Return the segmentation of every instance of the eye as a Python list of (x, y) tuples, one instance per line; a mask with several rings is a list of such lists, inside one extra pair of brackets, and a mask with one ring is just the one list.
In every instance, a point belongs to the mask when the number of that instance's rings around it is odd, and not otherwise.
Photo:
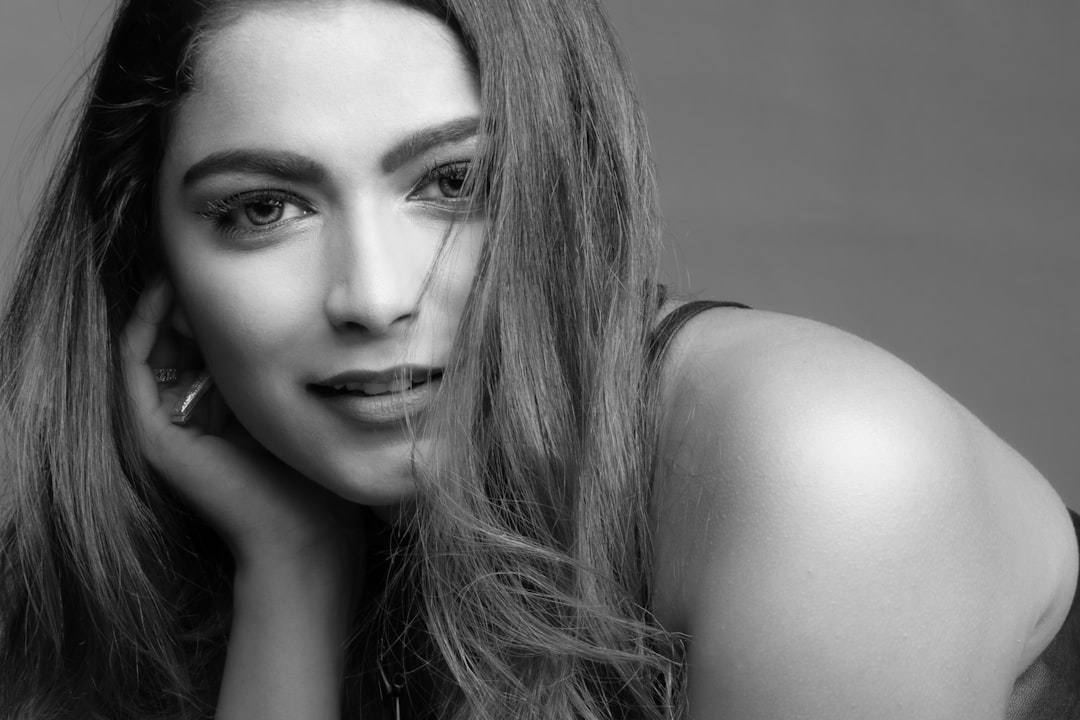
[(464, 173), (459, 176), (455, 176), (443, 177), (438, 180), (438, 188), (447, 198), (458, 199), (461, 195), (465, 180)]
[(314, 211), (312, 207), (293, 193), (281, 190), (258, 190), (240, 193), (212, 202), (207, 209), (199, 213), (212, 221), (224, 230), (243, 232), (258, 232), (310, 214)]
[(245, 218), (253, 225), (260, 226), (272, 224), (279, 221), (284, 217), (287, 203), (277, 199), (269, 199), (264, 201), (246, 203), (242, 206)]
[(469, 197), (463, 193), (470, 166), (469, 161), (460, 161), (436, 166), (427, 171), (408, 196), (411, 200), (422, 200), (449, 205), (468, 201)]

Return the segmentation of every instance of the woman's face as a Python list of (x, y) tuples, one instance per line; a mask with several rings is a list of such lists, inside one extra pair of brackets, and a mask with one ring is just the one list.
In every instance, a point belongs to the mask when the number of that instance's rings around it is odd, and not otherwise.
[(200, 56), (195, 87), (176, 114), (159, 177), (159, 206), (163, 243), (179, 301), (178, 327), (193, 336), (219, 389), (236, 417), (259, 442), (300, 472), (346, 498), (375, 506), (394, 502), (411, 491), (411, 441), (402, 418), (416, 418), (430, 400), (450, 351), (475, 269), (482, 233), (481, 217), (466, 217), (460, 182), (475, 151), (480, 110), (477, 81), (456, 37), (437, 18), (396, 5), (372, 2), (279, 4), (251, 11), (213, 35)]

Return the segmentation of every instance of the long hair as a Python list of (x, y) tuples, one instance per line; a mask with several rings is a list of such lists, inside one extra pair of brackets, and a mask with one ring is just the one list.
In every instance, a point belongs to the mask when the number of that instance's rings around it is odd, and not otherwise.
[[(483, 187), (488, 226), (480, 264), (435, 413), (424, 425), (438, 439), (432, 455), (416, 460), (417, 510), (396, 557), (408, 568), (385, 591), (415, 582), (423, 601), (408, 607), (383, 599), (378, 622), (403, 614), (431, 702), (414, 704), (423, 715), (463, 718), (646, 718), (675, 716), (680, 706), (678, 643), (649, 617), (647, 507), (655, 435), (650, 411), (653, 388), (644, 347), (658, 303), (656, 274), (659, 221), (643, 120), (624, 64), (597, 0), (421, 0), (406, 3), (445, 19), (474, 59), (480, 82), (485, 131), (469, 182)], [(6, 717), (197, 717), (209, 714), (228, 624), (230, 559), (218, 540), (155, 477), (139, 454), (121, 373), (120, 336), (146, 278), (161, 267), (153, 212), (155, 179), (174, 110), (195, 82), (200, 42), (251, 2), (126, 0), (120, 6), (81, 114), (40, 207), (2, 326), (0, 392), (4, 405), (6, 511), (0, 553), (0, 668), (0, 712)]]

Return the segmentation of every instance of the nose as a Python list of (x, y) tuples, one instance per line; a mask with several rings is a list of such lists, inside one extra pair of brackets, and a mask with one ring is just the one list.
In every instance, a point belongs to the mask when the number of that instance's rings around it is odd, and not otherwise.
[(373, 336), (385, 335), (397, 328), (407, 327), (418, 311), (419, 300), (430, 265), (410, 240), (409, 228), (390, 211), (380, 209), (369, 204), (346, 216), (342, 216), (329, 233), (332, 237), (325, 238), (330, 252), (326, 253), (328, 284), (325, 299), (325, 311), (330, 324), (339, 331), (354, 331)]

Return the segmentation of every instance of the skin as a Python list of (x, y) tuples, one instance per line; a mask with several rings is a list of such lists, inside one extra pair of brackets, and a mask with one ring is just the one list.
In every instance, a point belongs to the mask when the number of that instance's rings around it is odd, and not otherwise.
[[(310, 382), (347, 371), (378, 371), (404, 364), (444, 367), (473, 276), (483, 225), (474, 219), (460, 223), (438, 265), (434, 259), (461, 208), (428, 175), (431, 168), (472, 159), (476, 136), (443, 143), (385, 166), (388, 155), (409, 135), (480, 116), (477, 82), (454, 37), (434, 18), (396, 6), (339, 4), (300, 13), (291, 8), (249, 14), (212, 41), (198, 69), (198, 86), (179, 109), (160, 173), (162, 238), (179, 301), (176, 326), (194, 339), (229, 408), (255, 439), (300, 473), (346, 499), (374, 506), (397, 501), (411, 484), (410, 457), (412, 437), (400, 427), (370, 427), (327, 411), (324, 402), (307, 391)], [(261, 171), (223, 168), (184, 183), (193, 166), (218, 153), (253, 149), (272, 156), (294, 153), (320, 168), (323, 177), (282, 179)], [(224, 201), (231, 209), (214, 220), (204, 215)], [(434, 266), (429, 292), (423, 289)]]
[(1061, 500), (1036, 470), (950, 397), (895, 357), (843, 332), (810, 321), (764, 312), (714, 310), (697, 317), (679, 334), (663, 376), (663, 467), (653, 507), (656, 531), (655, 612), (665, 627), (689, 633), (689, 692), (692, 718), (784, 718), (967, 719), (1004, 718), (1014, 681), (1050, 642), (1067, 615), (1077, 581), (1077, 539)]
[[(425, 14), (381, 3), (333, 3), (252, 11), (214, 36), (199, 66), (197, 87), (176, 116), (159, 179), (161, 228), (172, 281), (156, 285), (142, 298), (126, 337), (129, 390), (137, 405), (145, 455), (221, 533), (237, 558), (234, 623), (217, 717), (337, 718), (347, 600), (363, 570), (357, 505), (395, 506), (410, 495), (412, 438), (402, 430), (359, 428), (325, 411), (304, 389), (310, 377), (350, 368), (378, 369), (405, 362), (441, 365), (454, 337), (481, 243), (482, 220), (460, 222), (445, 255), (434, 262), (452, 216), (437, 184), (425, 182), (431, 166), (469, 158), (472, 140), (443, 144), (388, 171), (383, 159), (407, 134), (480, 113), (475, 78), (451, 33)], [(688, 634), (692, 718), (857, 718), (1003, 718), (1013, 681), (1048, 643), (1064, 619), (1076, 584), (1077, 546), (1067, 514), (1045, 479), (947, 395), (888, 353), (841, 332), (809, 321), (754, 311), (713, 310), (695, 318), (676, 339), (662, 376), (660, 469), (652, 508), (656, 545), (654, 613), (667, 628)], [(254, 148), (300, 154), (324, 169), (317, 181), (230, 172), (184, 183), (190, 169), (215, 152)], [(149, 367), (177, 363), (187, 381), (204, 362), (217, 385), (196, 423), (180, 429), (167, 419), (180, 390), (155, 386)], [(230, 228), (283, 213), (269, 232), (226, 232), (206, 211), (240, 192), (279, 190), (280, 208), (231, 200), (225, 218)]]
[[(329, 410), (307, 390), (311, 382), (346, 370), (379, 371), (406, 363), (440, 367), (446, 361), (473, 275), (483, 227), (479, 218), (462, 216), (452, 173), (447, 185), (433, 168), (470, 160), (476, 139), (461, 136), (409, 153), (396, 152), (409, 137), (455, 127), (480, 115), (477, 83), (455, 37), (434, 18), (393, 4), (333, 3), (298, 7), (279, 5), (247, 13), (212, 36), (197, 69), (197, 83), (175, 116), (159, 176), (160, 225), (169, 274), (142, 297), (124, 338), (129, 389), (139, 415), (142, 447), (148, 460), (220, 533), (236, 559), (233, 621), (217, 718), (337, 718), (350, 597), (363, 577), (363, 505), (393, 509), (411, 496), (413, 437), (404, 427), (366, 426)], [(284, 178), (262, 171), (195, 172), (210, 157), (237, 151), (299, 156), (311, 172)], [(186, 428), (170, 423), (170, 409), (204, 363), (216, 387)], [(150, 367), (180, 366), (181, 382), (171, 389), (155, 386)]]

